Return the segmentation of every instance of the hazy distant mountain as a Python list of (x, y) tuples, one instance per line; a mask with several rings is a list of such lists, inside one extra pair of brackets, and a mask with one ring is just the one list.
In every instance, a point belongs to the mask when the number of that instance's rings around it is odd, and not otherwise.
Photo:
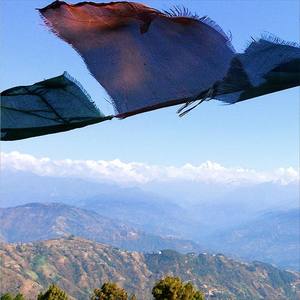
[(172, 238), (166, 238), (145, 233), (120, 221), (104, 217), (94, 212), (58, 203), (43, 204), (39, 203), (31, 203), (26, 205), (9, 208), (0, 208), (0, 235), (4, 241), (11, 242), (28, 242), (53, 238), (64, 236), (74, 235), (123, 248), (123, 249), (141, 251), (157, 251), (163, 249), (174, 249), (183, 252), (196, 251), (200, 251), (200, 246), (190, 241), (183, 240)]
[[(161, 182), (153, 182), (137, 187), (125, 188), (114, 184), (94, 182), (68, 177), (59, 177), (39, 176), (31, 173), (5, 170), (1, 178), (0, 201), (0, 207), (8, 207), (33, 202), (61, 202), (94, 210), (105, 216), (121, 219), (127, 223), (133, 223), (143, 230), (154, 233), (197, 238), (199, 234), (210, 234), (214, 231), (241, 224), (254, 218), (263, 211), (297, 208), (299, 204), (299, 185), (295, 183), (286, 185), (281, 185), (277, 183), (270, 183), (242, 186), (203, 183), (187, 181)], [(198, 230), (202, 227), (206, 230)]]
[(102, 215), (113, 219), (117, 218), (142, 230), (150, 233), (177, 236), (181, 236), (181, 228), (191, 227), (188, 219), (183, 219), (187, 214), (183, 208), (166, 198), (157, 195), (151, 192), (146, 192), (136, 187), (126, 188), (111, 184), (91, 182), (80, 179), (72, 178), (59, 178), (44, 176), (40, 176), (27, 172), (23, 172), (5, 171), (1, 179), (0, 200), (0, 207), (9, 207), (34, 202), (44, 203), (57, 202), (73, 205), (98, 212)]
[[(297, 224), (293, 218), (291, 225), (286, 224), (284, 232), (277, 233), (279, 218), (273, 218), (273, 222), (270, 226), (260, 223), (269, 217), (261, 214), (279, 210), (296, 209), (299, 205), (299, 187), (295, 182), (284, 186), (277, 183), (268, 183), (244, 186), (225, 186), (220, 184), (216, 185), (193, 182), (152, 182), (143, 187), (144, 191), (139, 187), (126, 188), (106, 183), (91, 182), (73, 178), (58, 178), (34, 175), (27, 172), (20, 172), (6, 171), (1, 179), (0, 200), (1, 206), (9, 206), (31, 202), (61, 202), (97, 212), (104, 218), (117, 219), (135, 229), (147, 233), (147, 237), (153, 236), (171, 236), (175, 238), (195, 241), (214, 252), (223, 251), (231, 255), (240, 256), (244, 258), (266, 260), (280, 266), (294, 268), (298, 265), (296, 252), (299, 248), (299, 233)], [(249, 230), (244, 239), (236, 239), (235, 233), (240, 231), (243, 226), (248, 226)], [(259, 230), (266, 227), (278, 237), (271, 240), (264, 237), (264, 233)], [(286, 238), (292, 234), (294, 238), (286, 245)], [(137, 247), (131, 239), (130, 244), (123, 247)], [(251, 231), (258, 233), (251, 237)], [(153, 244), (146, 240), (145, 245)], [(182, 250), (178, 244), (176, 249)], [(143, 244), (139, 239), (139, 245)]]
[(104, 183), (103, 184), (70, 177), (60, 177), (40, 176), (29, 172), (4, 170), (1, 174), (0, 207), (8, 207), (20, 205), (33, 202), (39, 202), (43, 203), (48, 202), (63, 202), (69, 204), (71, 204), (79, 200), (102, 194), (108, 194), (119, 188), (118, 186), (112, 184)]
[(103, 197), (103, 195), (93, 197), (76, 203), (81, 207), (101, 213), (102, 215), (121, 220), (126, 223), (130, 223), (142, 230), (151, 233), (174, 236), (185, 236), (184, 232), (188, 231), (195, 226), (195, 222), (189, 220), (187, 210), (181, 207), (177, 204), (168, 200), (140, 190), (132, 188), (126, 190), (126, 194), (121, 191), (115, 192), (108, 197)]
[(187, 238), (199, 239), (203, 239), (221, 230), (232, 228), (253, 220), (263, 213), (268, 211), (294, 209), (299, 207), (299, 185), (295, 183), (284, 185), (269, 182), (261, 184), (242, 186), (229, 187), (206, 185), (203, 184), (199, 186), (190, 184), (188, 186), (190, 189), (188, 193), (193, 193), (189, 199), (186, 198), (185, 192), (185, 188), (181, 186), (183, 192), (179, 192), (180, 188), (177, 186), (175, 191), (170, 186), (170, 190), (166, 192), (170, 197), (170, 193), (177, 194), (177, 203), (185, 203), (184, 207), (188, 212), (188, 219), (199, 224), (199, 228), (203, 228), (204, 230), (191, 231), (192, 235)]
[[(269, 208), (287, 208), (298, 207), (299, 203), (299, 182), (292, 182), (288, 184), (280, 184), (279, 182), (251, 183), (234, 183), (230, 184), (207, 182), (201, 182), (185, 180), (172, 181), (150, 182), (144, 185), (143, 189), (147, 191), (154, 191), (159, 195), (175, 201), (180, 204), (185, 203), (189, 205), (194, 205), (208, 203), (218, 204), (229, 203), (237, 204), (238, 203), (246, 205), (250, 208), (255, 210)], [(256, 205), (260, 202), (260, 206)]]
[(136, 293), (138, 299), (151, 300), (151, 288), (156, 280), (167, 274), (179, 276), (184, 280), (189, 280), (213, 299), (220, 300), (276, 300), (295, 300), (300, 298), (300, 274), (280, 270), (267, 264), (256, 262), (251, 264), (238, 262), (221, 255), (195, 254), (184, 255), (170, 250), (155, 254), (143, 254), (135, 252), (131, 253), (123, 251), (90, 241), (77, 238), (69, 238), (17, 245), (11, 244), (0, 244), (0, 251), (2, 259), (2, 279), (0, 293), (21, 291), (30, 299), (34, 299), (38, 292), (47, 287), (50, 283), (55, 282), (64, 289), (72, 296), (79, 300), (88, 299), (93, 288), (100, 287), (103, 282), (109, 280), (115, 281), (131, 292)]
[[(269, 262), (281, 267), (289, 268), (300, 271), (300, 259), (298, 254), (300, 250), (300, 235), (299, 214), (297, 218), (297, 208), (289, 209), (290, 212), (272, 213), (273, 210), (284, 207), (284, 195), (290, 200), (294, 195), (294, 187), (274, 187), (274, 192), (277, 191), (277, 196), (272, 196), (272, 185), (261, 185), (251, 193), (249, 188), (244, 188), (245, 195), (238, 200), (237, 195), (231, 200), (227, 198), (199, 204), (182, 207), (174, 203), (155, 201), (155, 198), (134, 198), (118, 196), (105, 199), (97, 196), (80, 203), (86, 208), (100, 212), (106, 216), (110, 216), (135, 224), (141, 229), (147, 232), (159, 234), (170, 234), (174, 236), (195, 241), (213, 252), (225, 252), (229, 255), (237, 256), (249, 260), (260, 260)], [(261, 194), (261, 203), (255, 196), (259, 197)], [(272, 207), (272, 199), (274, 199), (274, 209)]]
[(256, 259), (261, 260), (278, 265), (282, 267), (300, 270), (300, 209), (291, 209), (293, 210), (270, 212), (266, 213), (252, 221), (241, 226), (224, 231), (210, 237), (206, 242), (206, 246), (218, 249), (223, 252), (233, 254), (237, 256), (249, 259)]

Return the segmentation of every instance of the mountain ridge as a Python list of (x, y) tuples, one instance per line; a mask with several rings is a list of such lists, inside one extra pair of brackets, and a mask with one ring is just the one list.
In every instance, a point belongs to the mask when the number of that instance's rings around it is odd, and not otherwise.
[(252, 220), (230, 230), (225, 230), (212, 237), (207, 246), (213, 248), (217, 247), (224, 253), (234, 255), (246, 259), (259, 259), (269, 263), (273, 263), (285, 268), (289, 268), (300, 271), (300, 237), (299, 233), (300, 227), (300, 208), (296, 209), (290, 209), (282, 211), (272, 211), (264, 213)]
[(124, 249), (145, 252), (158, 251), (162, 249), (169, 248), (183, 252), (198, 251), (202, 248), (197, 243), (187, 240), (165, 237), (146, 233), (136, 228), (121, 221), (102, 216), (95, 212), (61, 203), (29, 203), (20, 206), (8, 208), (0, 208), (0, 236), (3, 241), (12, 242), (30, 242), (34, 241), (73, 235), (108, 244)]
[(0, 250), (3, 275), (1, 289), (1, 293), (21, 291), (31, 300), (40, 291), (53, 282), (59, 285), (70, 295), (79, 300), (87, 299), (93, 289), (100, 286), (104, 282), (110, 280), (116, 282), (130, 292), (136, 294), (138, 299), (151, 300), (151, 288), (156, 280), (166, 275), (180, 276), (184, 281), (190, 281), (208, 295), (213, 296), (217, 300), (256, 300), (260, 299), (269, 300), (295, 300), (300, 298), (300, 273), (284, 271), (265, 263), (258, 262), (248, 263), (241, 262), (230, 259), (221, 254), (213, 255), (202, 253), (181, 254), (175, 251), (167, 250), (152, 254), (146, 254), (135, 252), (123, 251), (116, 248), (77, 237), (70, 237), (30, 243), (22, 243), (14, 244), (0, 243)]

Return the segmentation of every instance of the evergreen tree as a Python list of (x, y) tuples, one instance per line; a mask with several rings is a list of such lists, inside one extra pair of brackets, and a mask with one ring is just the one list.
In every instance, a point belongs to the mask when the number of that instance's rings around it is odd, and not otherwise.
[(0, 297), (0, 300), (14, 300), (13, 294), (12, 296), (10, 293), (6, 293), (4, 294)]
[(20, 293), (18, 293), (15, 297), (11, 294), (10, 293), (6, 293), (0, 297), (0, 300), (25, 300), (24, 296)]
[(68, 297), (66, 293), (57, 286), (53, 284), (51, 285), (50, 285), (47, 291), (43, 294), (44, 293), (39, 294), (37, 299), (40, 300), (68, 300)]
[(118, 287), (118, 286), (116, 283), (108, 282), (102, 285), (101, 289), (95, 289), (93, 294), (91, 298), (91, 300), (128, 300), (128, 296), (126, 291), (122, 288)]
[(9, 293), (6, 293), (0, 297), (0, 300), (25, 300), (25, 299), (23, 295), (19, 293), (14, 297), (13, 295)]
[(169, 276), (165, 278), (158, 281), (155, 285), (152, 290), (152, 294), (155, 300), (205, 300), (204, 295), (199, 291), (197, 291), (191, 283), (186, 283), (182, 282), (180, 278), (176, 277), (171, 277)]

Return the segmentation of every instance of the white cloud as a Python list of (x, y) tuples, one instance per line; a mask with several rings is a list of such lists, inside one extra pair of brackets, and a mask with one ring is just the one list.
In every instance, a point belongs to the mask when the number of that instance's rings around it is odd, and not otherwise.
[(20, 153), (15, 151), (8, 153), (1, 153), (1, 169), (27, 171), (44, 176), (71, 177), (77, 177), (85, 179), (91, 179), (99, 181), (107, 181), (120, 184), (142, 184), (154, 181), (168, 181), (179, 180), (200, 182), (224, 183), (229, 184), (252, 183), (275, 182), (283, 184), (299, 181), (299, 172), (292, 167), (284, 168), (279, 168), (273, 171), (259, 171), (251, 169), (239, 168), (227, 168), (215, 162), (208, 161), (198, 165), (193, 165), (188, 163), (180, 167), (151, 165), (137, 162), (125, 163), (117, 159), (109, 161), (99, 160), (73, 160), (69, 159), (59, 160), (54, 160), (47, 158), (38, 158), (31, 155)]

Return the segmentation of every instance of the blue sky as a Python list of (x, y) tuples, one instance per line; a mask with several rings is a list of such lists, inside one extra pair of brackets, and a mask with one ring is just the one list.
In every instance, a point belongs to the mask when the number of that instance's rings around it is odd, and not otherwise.
[[(0, 151), (9, 152), (15, 150), (41, 157), (45, 156), (55, 159), (80, 159), (109, 160), (117, 158), (126, 162), (132, 161), (162, 165), (180, 165), (186, 163), (199, 164), (207, 160), (216, 161), (226, 166), (240, 166), (259, 169), (269, 169), (292, 166), (297, 168), (299, 161), (299, 87), (255, 99), (231, 106), (224, 106), (215, 101), (204, 103), (186, 117), (180, 119), (176, 114), (176, 107), (150, 112), (120, 121), (116, 120), (64, 133), (14, 142), (2, 142)], [(47, 30), (35, 9), (47, 5), (51, 1), (37, 0), (2, 0), (0, 4), (0, 28), (1, 72), (0, 89), (4, 90), (13, 86), (30, 84), (43, 79), (59, 75), (65, 70), (82, 83), (99, 107), (106, 113), (112, 113), (110, 106), (104, 99), (106, 95), (102, 88), (88, 72), (83, 62), (73, 49)], [(231, 32), (235, 48), (240, 52), (246, 47), (252, 36), (257, 37), (264, 33), (269, 32), (287, 41), (299, 41), (299, 1), (295, 0), (275, 1), (245, 1), (204, 1), (180, 0), (172, 1), (146, 0), (141, 2), (159, 9), (167, 9), (175, 5), (183, 5), (199, 15), (207, 15), (217, 22), (225, 32)]]

